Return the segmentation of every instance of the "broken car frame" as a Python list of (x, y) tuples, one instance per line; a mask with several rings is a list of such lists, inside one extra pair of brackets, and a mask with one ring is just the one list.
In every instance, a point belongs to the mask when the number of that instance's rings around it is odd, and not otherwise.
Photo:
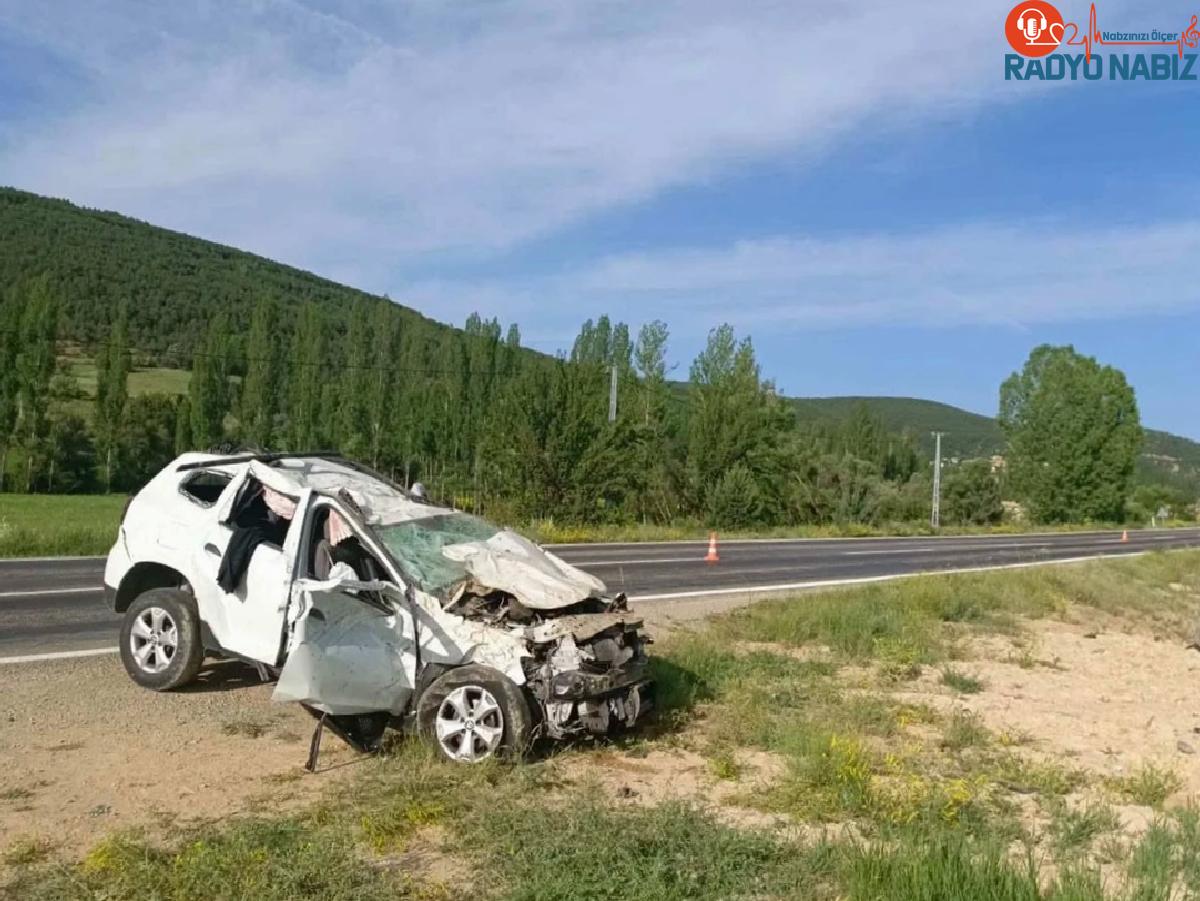
[(171, 690), (194, 679), (206, 654), (240, 659), (278, 676), (273, 700), (299, 702), (319, 719), (308, 762), (315, 767), (322, 728), (326, 725), (362, 752), (376, 750), (388, 725), (408, 726), (431, 738), (446, 757), (466, 763), (524, 751), (539, 734), (555, 739), (630, 727), (650, 707), (651, 691), (640, 621), (627, 610), (624, 595), (608, 596), (603, 583), (515, 533), (464, 513), (416, 500), (387, 478), (337, 456), (321, 454), (267, 454), (226, 457), (195, 453), (182, 456), (151, 480), (128, 504), (105, 570), (105, 593), (114, 611), (124, 614), (119, 646), (125, 667), (137, 684), (156, 690)]

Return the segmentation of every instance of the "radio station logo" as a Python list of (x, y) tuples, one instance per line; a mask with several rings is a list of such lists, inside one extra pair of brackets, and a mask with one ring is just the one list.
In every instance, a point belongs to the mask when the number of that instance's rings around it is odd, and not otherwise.
[[(1043, 0), (1025, 0), (1011, 9), (1004, 23), (1005, 36), (1014, 53), (1005, 54), (1005, 80), (1027, 80), (1196, 81), (1200, 72), (1195, 51), (1200, 45), (1200, 16), (1192, 15), (1189, 22), (1179, 30), (1156, 28), (1136, 30), (1111, 30), (1100, 26), (1095, 3), (1091, 4), (1086, 28), (1065, 19), (1055, 6)], [(1129, 48), (1122, 52), (1101, 53), (1101, 48)]]
[(1005, 23), (1005, 34), (1013, 49), (1028, 57), (1042, 57), (1057, 49), (1062, 40), (1064, 25), (1063, 17), (1054, 6), (1041, 0), (1029, 0), (1013, 8)]

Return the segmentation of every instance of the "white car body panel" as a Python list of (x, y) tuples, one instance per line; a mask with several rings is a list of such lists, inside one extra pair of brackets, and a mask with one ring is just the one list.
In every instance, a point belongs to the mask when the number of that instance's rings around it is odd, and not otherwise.
[[(297, 626), (290, 651), (272, 698), (281, 702), (301, 702), (321, 711), (343, 715), (387, 710), (396, 716), (402, 713), (411, 700), (416, 681), (415, 627), (402, 592), (390, 583), (347, 580), (314, 581), (300, 580), (296, 586), (307, 607)], [(389, 614), (352, 594), (359, 591), (373, 592), (390, 601), (394, 611)]]
[[(509, 530), (501, 530), (488, 540), (442, 546), (444, 557), (464, 567), (464, 577), (451, 597), (438, 597), (407, 581), (397, 566), (412, 562), (383, 546), (379, 528), (456, 512), (413, 500), (388, 483), (358, 471), (343, 461), (317, 457), (283, 458), (271, 463), (187, 453), (168, 466), (132, 499), (105, 567), (105, 582), (119, 604), (122, 586), (136, 569), (179, 574), (178, 584), (193, 595), (209, 648), (272, 666), (283, 664), (273, 699), (299, 702), (334, 716), (386, 711), (398, 716), (410, 707), (421, 667), (430, 664), (452, 667), (473, 662), (496, 670), (518, 685), (526, 684), (531, 638), (571, 645), (587, 631), (573, 620), (596, 618), (592, 632), (628, 621), (628, 615), (576, 614), (553, 634), (454, 613), (454, 606), (471, 592), (504, 592), (532, 611), (555, 611), (604, 594), (605, 584)], [(250, 479), (295, 501), (294, 513), (271, 508), (270, 529), (287, 529), (281, 546), (258, 543), (234, 592), (222, 591), (216, 578), (234, 530), (229, 523), (235, 508), (248, 509), (238, 497)], [(318, 523), (325, 507), (335, 510), (363, 550), (384, 570), (379, 581), (364, 581), (345, 563), (335, 564), (327, 580), (310, 579)], [(189, 479), (214, 472), (230, 479), (223, 489), (210, 485), (203, 501), (181, 489)], [(544, 679), (562, 671), (570, 654), (559, 652), (533, 678)]]

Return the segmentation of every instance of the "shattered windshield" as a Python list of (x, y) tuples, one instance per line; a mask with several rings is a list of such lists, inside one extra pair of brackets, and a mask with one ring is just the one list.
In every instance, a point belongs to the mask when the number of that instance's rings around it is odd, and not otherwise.
[(467, 572), (463, 563), (450, 559), (442, 554), (442, 548), (450, 545), (489, 540), (500, 531), (500, 527), (466, 513), (454, 512), (404, 522), (371, 526), (372, 530), (419, 588), (427, 593), (438, 593), (466, 577)]

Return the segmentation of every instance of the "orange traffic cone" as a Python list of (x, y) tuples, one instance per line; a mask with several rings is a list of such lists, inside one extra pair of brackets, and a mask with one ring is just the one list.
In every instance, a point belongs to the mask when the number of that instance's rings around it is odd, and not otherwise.
[(710, 532), (710, 536), (708, 552), (704, 559), (706, 563), (712, 564), (719, 562), (719, 556), (717, 550), (717, 540), (715, 532)]
[(1124, 529), (1121, 538), (1121, 542), (1126, 543), (1128, 542), (1128, 531)]

